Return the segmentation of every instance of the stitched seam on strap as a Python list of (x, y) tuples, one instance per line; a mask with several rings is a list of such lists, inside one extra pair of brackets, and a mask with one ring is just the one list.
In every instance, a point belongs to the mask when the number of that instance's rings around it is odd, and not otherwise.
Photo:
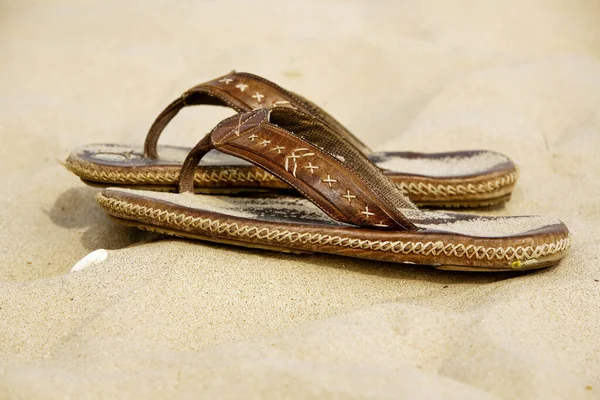
[(407, 255), (436, 256), (444, 255), (450, 257), (482, 260), (527, 261), (563, 252), (570, 246), (570, 238), (566, 237), (551, 243), (546, 243), (535, 246), (526, 246), (490, 247), (449, 243), (441, 241), (377, 241), (317, 233), (299, 232), (287, 229), (275, 229), (224, 221), (217, 219), (196, 217), (152, 207), (138, 205), (130, 203), (124, 200), (114, 199), (98, 194), (97, 200), (104, 208), (134, 217), (147, 217), (162, 223), (167, 223), (179, 227), (200, 229), (210, 234), (221, 234), (248, 239), (258, 239), (291, 244), (296, 243), (326, 245), (348, 248), (388, 252)]
[[(247, 129), (251, 128), (252, 127), (257, 126), (264, 122), (266, 118), (264, 118), (260, 121), (259, 121), (254, 124), (250, 124), (246, 126), (243, 125), (249, 120), (256, 116), (253, 114), (249, 116), (243, 120), (242, 119), (243, 114), (239, 114), (238, 123), (235, 127), (234, 127), (222, 137), (218, 144), (221, 144), (225, 142), (230, 135), (236, 131), (238, 132), (238, 136), (242, 129), (242, 128)], [(218, 127), (212, 130), (214, 132)]]
[(274, 89), (282, 93), (307, 110), (309, 110), (311, 114), (315, 113), (319, 119), (325, 118), (319, 110), (315, 110), (312, 106), (296, 96), (295, 94), (287, 90), (273, 82), (259, 76), (249, 73), (242, 72), (240, 73), (236, 73), (236, 75), (245, 77), (257, 80), (265, 84), (272, 89)]

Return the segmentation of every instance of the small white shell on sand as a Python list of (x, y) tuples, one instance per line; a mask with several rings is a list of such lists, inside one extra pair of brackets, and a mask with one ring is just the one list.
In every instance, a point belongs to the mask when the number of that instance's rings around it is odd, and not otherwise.
[(108, 252), (104, 249), (99, 249), (90, 253), (77, 262), (72, 268), (70, 272), (80, 271), (91, 266), (99, 264), (106, 260), (108, 256)]

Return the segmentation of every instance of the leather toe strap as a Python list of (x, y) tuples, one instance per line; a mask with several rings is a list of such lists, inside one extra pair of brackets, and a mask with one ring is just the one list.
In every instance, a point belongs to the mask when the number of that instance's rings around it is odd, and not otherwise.
[(287, 108), (277, 108), (269, 110), (262, 109), (240, 114), (224, 120), (199, 142), (190, 153), (184, 163), (181, 173), (179, 187), (180, 192), (192, 192), (196, 167), (204, 155), (213, 149), (247, 160), (277, 176), (296, 189), (332, 218), (338, 221), (354, 225), (394, 230), (417, 230), (415, 226), (402, 214), (401, 209), (417, 209), (376, 166), (372, 164), (362, 153), (348, 142), (332, 134), (330, 127), (317, 118), (297, 110)]
[(331, 116), (314, 104), (298, 95), (284, 89), (276, 84), (261, 77), (252, 74), (232, 71), (228, 74), (207, 82), (192, 87), (171, 103), (160, 113), (150, 128), (145, 140), (144, 149), (145, 156), (149, 158), (158, 158), (157, 146), (160, 136), (165, 128), (181, 109), (194, 105), (216, 105), (229, 107), (240, 113), (262, 108), (286, 107), (295, 109), (321, 119), (334, 128), (334, 134), (341, 135), (365, 152), (371, 152), (368, 148)]

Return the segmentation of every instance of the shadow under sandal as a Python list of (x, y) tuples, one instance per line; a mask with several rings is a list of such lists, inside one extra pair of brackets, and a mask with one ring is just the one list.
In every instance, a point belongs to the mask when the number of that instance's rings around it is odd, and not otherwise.
[[(217, 105), (229, 107), (240, 113), (256, 109), (278, 107), (295, 109), (311, 115), (323, 121), (333, 128), (331, 134), (345, 138), (387, 174), (411, 200), (419, 205), (441, 207), (476, 207), (502, 203), (509, 199), (517, 179), (517, 171), (513, 162), (505, 156), (496, 152), (481, 150), (437, 153), (393, 152), (374, 153), (334, 118), (310, 101), (263, 78), (251, 74), (233, 72), (227, 75), (193, 87), (173, 102), (157, 117), (146, 137), (144, 148), (117, 144), (95, 144), (84, 146), (73, 151), (66, 161), (66, 166), (86, 183), (95, 186), (117, 186), (163, 191), (175, 191), (181, 166), (190, 149), (171, 146), (158, 146), (158, 140), (164, 129), (180, 110), (190, 105)], [(196, 191), (212, 193), (221, 192), (228, 193), (255, 190), (290, 189), (286, 183), (252, 164), (213, 150), (196, 169)]]
[[(391, 262), (430, 265), (443, 269), (479, 271), (523, 270), (551, 266), (564, 256), (569, 246), (569, 230), (560, 220), (540, 216), (486, 217), (454, 213), (421, 211), (372, 163), (350, 143), (331, 134), (331, 128), (316, 118), (292, 109), (277, 108), (270, 110), (258, 110), (225, 119), (196, 145), (186, 159), (182, 168), (178, 193), (171, 193), (115, 188), (105, 189), (96, 197), (100, 204), (117, 222), (171, 235), (287, 252), (318, 252)], [(196, 166), (209, 151), (214, 149), (244, 159), (268, 171), (299, 191), (304, 197), (254, 197), (199, 195), (193, 193)]]

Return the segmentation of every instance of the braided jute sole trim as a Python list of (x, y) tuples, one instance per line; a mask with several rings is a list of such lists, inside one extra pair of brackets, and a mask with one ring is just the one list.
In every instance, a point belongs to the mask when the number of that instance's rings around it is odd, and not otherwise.
[(259, 239), (288, 246), (294, 243), (328, 245), (346, 248), (368, 250), (380, 252), (390, 252), (396, 254), (426, 256), (436, 257), (440, 255), (471, 260), (504, 261), (512, 268), (518, 269), (540, 258), (555, 255), (565, 251), (570, 245), (570, 240), (568, 236), (552, 242), (534, 246), (525, 246), (491, 247), (432, 241), (425, 242), (417, 241), (378, 241), (318, 233), (300, 232), (288, 229), (275, 229), (219, 220), (212, 218), (193, 217), (185, 214), (152, 207), (134, 204), (124, 200), (107, 197), (100, 193), (95, 197), (101, 206), (111, 213), (117, 213), (119, 218), (130, 218), (137, 221), (141, 217), (174, 227), (195, 230), (200, 230), (207, 235), (222, 234), (243, 239)]
[(478, 184), (437, 184), (418, 182), (396, 182), (396, 185), (405, 193), (409, 193), (415, 195), (441, 197), (446, 197), (455, 195), (474, 194), (482, 194), (493, 193), (504, 187), (515, 184), (518, 177), (518, 172), (514, 171), (506, 175)]
[[(76, 175), (83, 179), (98, 182), (106, 182), (107, 184), (136, 185), (176, 185), (179, 179), (180, 171), (146, 171), (124, 172), (106, 170), (93, 167), (94, 164), (68, 159), (65, 166)], [(221, 169), (216, 171), (197, 173), (194, 179), (196, 183), (203, 184), (232, 183), (237, 183), (268, 182), (279, 181), (279, 179), (265, 171), (248, 172), (235, 169)]]
[[(66, 167), (76, 175), (85, 180), (96, 182), (104, 182), (108, 184), (131, 185), (175, 185), (179, 178), (179, 171), (146, 171), (124, 172), (101, 169), (93, 164), (70, 158), (66, 162)], [(434, 197), (438, 199), (461, 195), (482, 195), (494, 193), (508, 186), (514, 185), (518, 178), (518, 172), (514, 171), (478, 184), (462, 184), (458, 183), (437, 184), (421, 182), (395, 182), (399, 189), (406, 195)], [(233, 169), (223, 169), (218, 171), (212, 170), (208, 172), (196, 173), (194, 181), (200, 185), (213, 184), (229, 184), (236, 185), (252, 183), (258, 184), (279, 181), (278, 178), (265, 171), (250, 172)]]

